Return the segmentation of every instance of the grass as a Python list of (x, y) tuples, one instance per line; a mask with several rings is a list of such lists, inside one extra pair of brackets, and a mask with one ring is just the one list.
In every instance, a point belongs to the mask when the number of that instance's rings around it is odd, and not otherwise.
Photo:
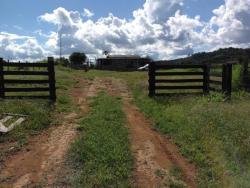
[(91, 111), (89, 115), (81, 121), (81, 124), (79, 128), (80, 134), (80, 138), (73, 144), (70, 155), (77, 171), (73, 180), (73, 187), (130, 187), (130, 182), (129, 180), (131, 175), (132, 159), (129, 147), (128, 131), (125, 126), (125, 116), (122, 110), (120, 99), (111, 97), (101, 93), (98, 97), (94, 98), (91, 104)]
[[(242, 91), (237, 91), (235, 86), (231, 101), (225, 101), (224, 95), (217, 93), (212, 93), (207, 96), (175, 96), (163, 98), (149, 98), (147, 95), (147, 72), (122, 73), (105, 71), (91, 71), (85, 76), (92, 79), (95, 76), (108, 76), (126, 80), (133, 94), (135, 103), (148, 118), (152, 119), (157, 130), (170, 136), (175, 144), (179, 146), (181, 153), (185, 156), (192, 162), (196, 164), (199, 170), (197, 179), (199, 187), (226, 187), (250, 187), (250, 160), (249, 156), (250, 152), (249, 146), (250, 142), (250, 95)], [(239, 69), (237, 66), (233, 74), (233, 83), (237, 83), (239, 79)]]
[[(0, 100), (0, 116), (4, 113), (14, 113), (27, 115), (29, 116), (26, 121), (22, 123), (22, 125), (17, 127), (9, 133), (0, 135), (0, 144), (8, 144), (8, 149), (14, 147), (13, 151), (19, 150), (23, 145), (27, 144), (28, 140), (30, 136), (38, 134), (43, 130), (47, 128), (52, 125), (60, 124), (61, 118), (55, 118), (55, 116), (59, 116), (67, 113), (72, 112), (77, 110), (77, 108), (69, 94), (69, 92), (75, 85), (77, 83), (76, 78), (81, 75), (82, 71), (67, 69), (58, 65), (56, 68), (57, 92), (57, 102), (53, 105), (47, 100)], [(5, 158), (9, 151), (1, 149), (0, 154), (0, 161)], [(8, 76), (9, 79), (22, 79), (25, 77), (15, 76)], [(42, 79), (42, 77), (34, 77), (32, 76), (28, 78), (35, 79)]]
[(243, 92), (234, 92), (231, 101), (225, 102), (222, 95), (214, 93), (208, 96), (194, 96), (188, 97), (186, 96), (162, 98), (153, 98), (151, 99), (147, 97), (147, 86), (145, 74), (139, 80), (133, 79), (131, 75), (127, 80), (133, 91), (135, 102), (146, 115), (153, 120), (157, 129), (162, 132), (169, 135), (175, 143), (179, 146), (181, 151), (188, 159), (196, 164), (200, 168), (198, 179), (199, 187), (249, 187), (250, 170), (249, 147), (250, 129), (249, 125), (250, 121), (250, 95)]
[(248, 187), (249, 162), (249, 151), (248, 142), (250, 134), (250, 129), (249, 125), (250, 119), (248, 115), (250, 112), (248, 102), (247, 104), (242, 101), (236, 101), (232, 103), (217, 102), (217, 99), (214, 101), (206, 97), (199, 97), (179, 99), (175, 99), (165, 100), (167, 99), (148, 100), (141, 96), (137, 96), (137, 103), (147, 116), (154, 119), (155, 127), (160, 131), (171, 136), (173, 140), (180, 148), (182, 153), (189, 158), (189, 160), (194, 162), (200, 167), (199, 182), (201, 187), (235, 187), (234, 184), (240, 187)]
[(243, 79), (243, 74), (242, 65), (237, 65), (239, 64), (233, 66), (232, 79), (232, 89), (236, 91), (239, 90), (242, 84), (241, 83)]
[(25, 126), (22, 125), (17, 127), (16, 129), (8, 134), (0, 136), (0, 142), (2, 142), (9, 141), (9, 142), (18, 140), (19, 142), (23, 142), (25, 138), (25, 135), (30, 131), (31, 134), (35, 134), (38, 131), (49, 125), (50, 121), (49, 103), (44, 101), (40, 101), (36, 103), (35, 102), (26, 100), (26, 101), (17, 100), (15, 101), (4, 101), (0, 102), (1, 105), (0, 110), (0, 114), (4, 113), (9, 112), (17, 114), (23, 114), (28, 115), (27, 121), (24, 122)]
[[(77, 82), (75, 77), (84, 77), (90, 79), (97, 77), (113, 77), (126, 80), (134, 96), (134, 102), (148, 118), (152, 119), (157, 130), (170, 136), (174, 142), (179, 146), (180, 150), (189, 160), (197, 165), (199, 172), (197, 179), (199, 187), (226, 187), (250, 187), (250, 151), (249, 147), (250, 141), (250, 95), (242, 91), (237, 91), (237, 86), (240, 79), (240, 67), (234, 68), (233, 77), (233, 85), (234, 91), (230, 101), (225, 101), (223, 95), (216, 93), (212, 93), (207, 96), (178, 96), (163, 98), (149, 98), (147, 95), (147, 72), (142, 72), (124, 73), (105, 71), (91, 71), (87, 73), (58, 66), (57, 67), (57, 95), (58, 99), (54, 109), (45, 101), (0, 101), (0, 113), (7, 112), (28, 114), (31, 118), (22, 126), (18, 128), (11, 133), (0, 137), (0, 142), (17, 141), (20, 146), (26, 143), (29, 136), (38, 133), (49, 126), (54, 113), (59, 114), (63, 114), (77, 110), (77, 108), (69, 95), (69, 91)], [(92, 105), (92, 110), (87, 118), (83, 119), (79, 130), (80, 138), (72, 145), (72, 158), (78, 173), (76, 174), (72, 183), (76, 187), (116, 187), (126, 187), (130, 186), (129, 178), (131, 174), (131, 158), (129, 149), (128, 134), (124, 124), (124, 115), (121, 110), (121, 102), (117, 99), (112, 98), (102, 94), (93, 100)], [(178, 169), (173, 169), (171, 173), (177, 176), (181, 176)], [(1, 160), (2, 153), (0, 153)]]

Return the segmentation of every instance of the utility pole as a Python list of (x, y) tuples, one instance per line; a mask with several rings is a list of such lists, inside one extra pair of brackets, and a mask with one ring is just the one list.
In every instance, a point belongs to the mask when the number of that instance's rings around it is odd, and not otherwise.
[(59, 38), (59, 61), (61, 65), (62, 63), (62, 24), (59, 28), (58, 32)]
[(62, 64), (62, 34), (60, 30), (59, 38), (60, 36), (59, 40), (61, 41), (59, 41), (60, 45), (60, 64)]

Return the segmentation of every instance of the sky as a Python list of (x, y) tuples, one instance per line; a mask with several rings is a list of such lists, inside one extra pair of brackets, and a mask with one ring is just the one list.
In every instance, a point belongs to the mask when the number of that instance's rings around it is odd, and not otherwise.
[(97, 0), (26, 0), (22, 1), (18, 0), (0, 0), (0, 56), (6, 59), (35, 61), (50, 56), (58, 56), (59, 52), (59, 33), (61, 34), (63, 55), (67, 56), (73, 52), (77, 51), (84, 52), (92, 57), (98, 57), (102, 56), (102, 52), (106, 50), (113, 54), (127, 54), (134, 55), (149, 56), (155, 59), (172, 59), (186, 56), (197, 52), (206, 51), (212, 51), (219, 48), (232, 47), (240, 47), (245, 48), (250, 47), (250, 0), (118, 0), (107, 0), (105, 1)]

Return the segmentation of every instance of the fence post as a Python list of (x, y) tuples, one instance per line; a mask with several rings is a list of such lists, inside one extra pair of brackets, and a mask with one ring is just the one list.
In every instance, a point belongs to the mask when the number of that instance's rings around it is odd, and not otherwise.
[(153, 97), (155, 94), (155, 62), (150, 62), (149, 67), (149, 73), (148, 71), (149, 79), (149, 97)]
[(232, 64), (225, 64), (223, 65), (222, 80), (222, 86), (223, 94), (224, 92), (226, 96), (231, 96), (232, 88)]
[(232, 64), (228, 64), (226, 65), (227, 67), (227, 81), (226, 79), (227, 85), (226, 94), (227, 96), (231, 96), (232, 90)]
[(55, 75), (54, 62), (54, 58), (52, 57), (48, 57), (48, 64), (49, 80), (49, 86), (50, 94), (50, 98), (52, 101), (56, 101), (56, 94), (55, 79)]
[(247, 85), (248, 87), (248, 75), (249, 73), (248, 68), (249, 70), (248, 66), (249, 62), (248, 61), (250, 60), (244, 60), (243, 63), (242, 67), (243, 65), (243, 72), (242, 70), (243, 74), (242, 79), (242, 84), (245, 90), (249, 89), (248, 88)]
[(4, 62), (2, 58), (0, 58), (0, 98), (4, 99), (3, 98), (5, 97), (4, 84), (4, 71), (3, 73), (4, 69), (3, 64)]
[(210, 68), (208, 64), (204, 64), (206, 65), (203, 65), (203, 91), (205, 94), (209, 94), (209, 90), (210, 84), (209, 85), (210, 81)]
[(222, 89), (223, 93), (225, 93), (226, 95), (227, 89), (227, 82), (228, 84), (227, 79), (227, 72), (228, 74), (227, 69), (227, 64), (223, 64), (222, 67)]

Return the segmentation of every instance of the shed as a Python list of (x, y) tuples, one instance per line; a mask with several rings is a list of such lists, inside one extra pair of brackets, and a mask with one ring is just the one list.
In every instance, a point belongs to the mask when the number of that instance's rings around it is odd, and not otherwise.
[(124, 71), (134, 71), (138, 69), (138, 68), (146, 65), (147, 64), (151, 61), (150, 58), (144, 58), (139, 56), (131, 55), (109, 55), (111, 56), (107, 56), (107, 58), (101, 58), (97, 59), (97, 63), (96, 68), (98, 69), (105, 70)]

